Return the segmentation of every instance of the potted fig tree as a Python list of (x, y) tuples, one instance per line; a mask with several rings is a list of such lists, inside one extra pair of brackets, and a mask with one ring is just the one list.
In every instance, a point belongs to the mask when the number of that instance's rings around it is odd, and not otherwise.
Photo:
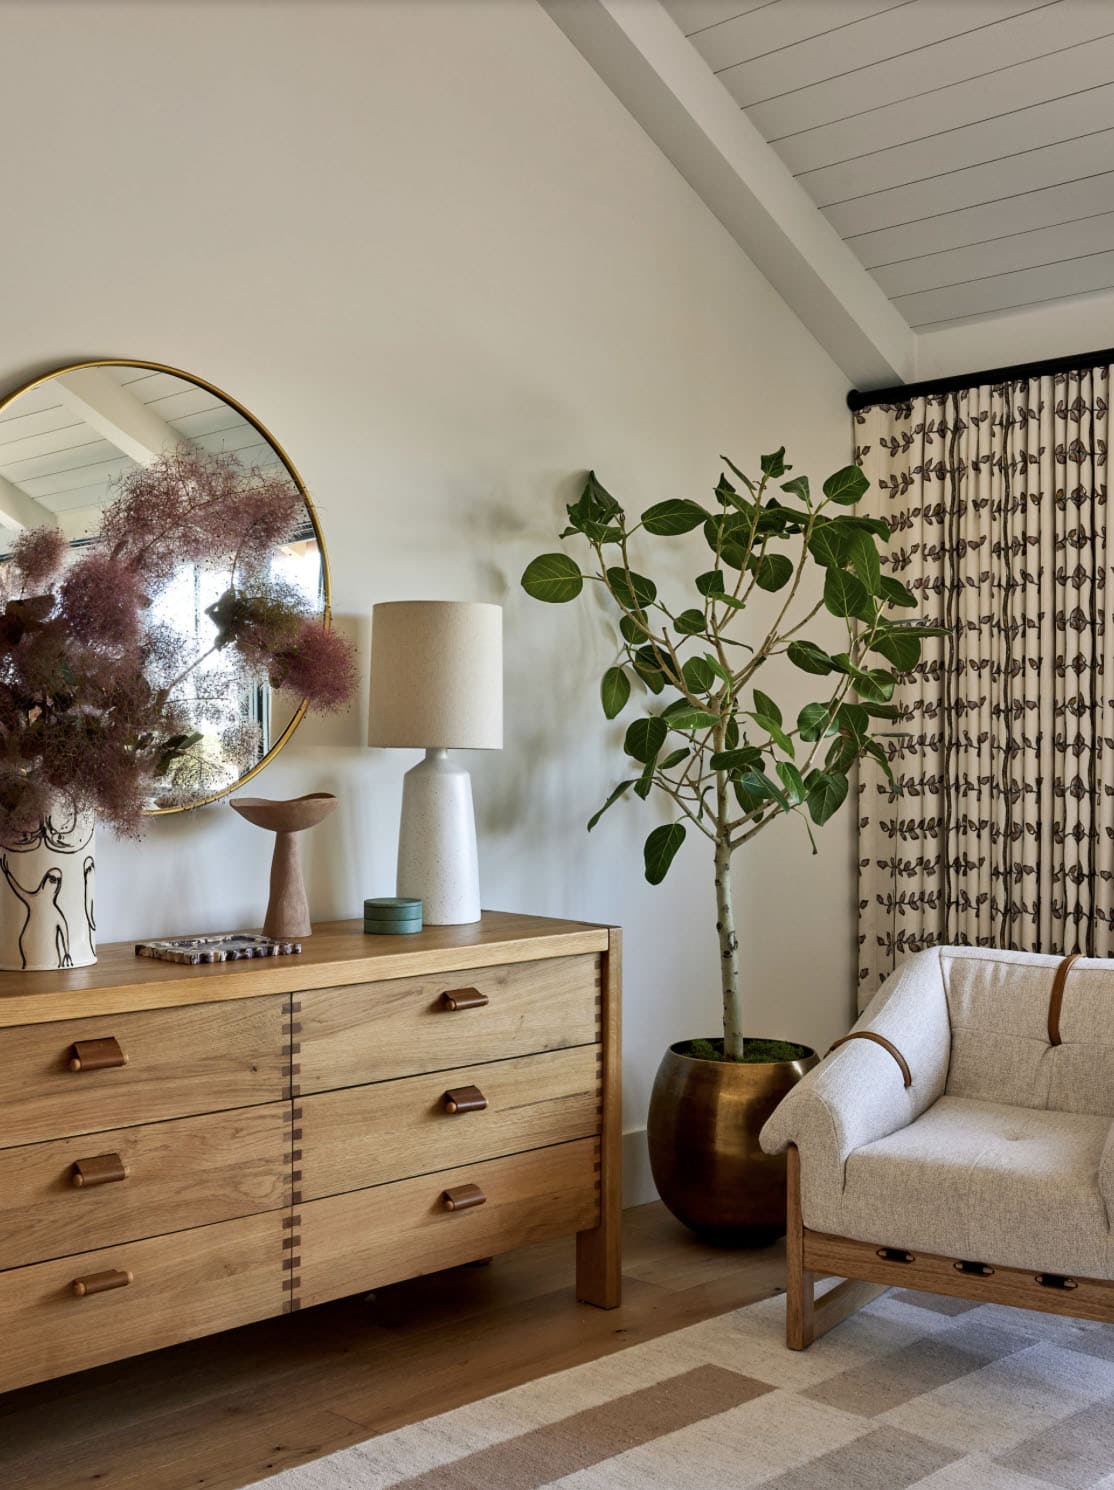
[[(528, 595), (551, 604), (573, 601), (589, 585), (600, 586), (615, 608), (617, 652), (600, 682), (603, 713), (614, 720), (640, 692), (642, 706), (625, 731), (624, 749), (633, 765), (588, 823), (589, 832), (611, 806), (627, 795), (664, 797), (670, 813), (644, 840), (645, 878), (659, 885), (689, 833), (707, 838), (722, 972), (723, 1035), (679, 1041), (666, 1051), (653, 1088), (648, 1125), (651, 1166), (660, 1194), (675, 1215), (694, 1230), (726, 1240), (756, 1241), (784, 1231), (785, 1159), (761, 1154), (757, 1133), (777, 1102), (818, 1059), (807, 1046), (781, 1039), (753, 1038), (745, 1027), (742, 973), (732, 892), (732, 856), (775, 822), (794, 815), (802, 820), (815, 853), (812, 828), (824, 826), (849, 796), (849, 773), (862, 756), (871, 756), (893, 780), (882, 739), (899, 714), (892, 700), (897, 675), (918, 663), (923, 639), (940, 630), (896, 614), (917, 604), (909, 589), (881, 568), (879, 546), (891, 536), (884, 520), (851, 511), (869, 484), (854, 464), (832, 474), (815, 495), (806, 476), (791, 476), (782, 449), (760, 458), (760, 473), (750, 477), (728, 460), (708, 506), (686, 498), (658, 502), (634, 522), (591, 472), (560, 536), (579, 540), (580, 559), (561, 551), (534, 558), (521, 578)], [(702, 529), (708, 553), (689, 591), (670, 595), (636, 565), (630, 547), (635, 535), (673, 541)], [(815, 680), (816, 697), (789, 720), (765, 686), (774, 662), (790, 664)], [(847, 637), (838, 651), (813, 640), (808, 629), (824, 612), (844, 623)], [(748, 611), (761, 613), (760, 624), (742, 627)]]

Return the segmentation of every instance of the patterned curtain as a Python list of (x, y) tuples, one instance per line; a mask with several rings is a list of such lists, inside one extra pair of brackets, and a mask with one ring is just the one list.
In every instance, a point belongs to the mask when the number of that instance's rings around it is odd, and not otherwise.
[(900, 794), (892, 792), (878, 766), (867, 760), (860, 771), (859, 870), (859, 990), (864, 1002), (901, 958), (932, 944), (989, 945), (1028, 951), (1112, 955), (1114, 934), (1114, 626), (1108, 626), (1108, 579), (1114, 559), (1107, 537), (1106, 461), (1109, 433), (1109, 370), (1105, 366), (872, 407), (855, 414), (856, 457), (873, 483), (862, 508), (889, 521), (893, 534), (885, 563), (918, 597), (920, 615), (951, 628), (948, 638), (926, 643), (923, 662), (898, 688), (908, 736), (888, 742)]

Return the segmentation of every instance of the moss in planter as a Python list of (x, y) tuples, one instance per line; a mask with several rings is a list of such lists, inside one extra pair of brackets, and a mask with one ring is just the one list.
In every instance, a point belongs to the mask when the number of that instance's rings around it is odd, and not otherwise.
[[(788, 1041), (764, 1039), (745, 1039), (743, 1064), (752, 1064), (795, 1061), (806, 1057), (812, 1053), (807, 1046)], [(697, 1059), (716, 1061), (724, 1061), (722, 1040), (696, 1039), (679, 1043), (676, 1048), (679, 1054)]]

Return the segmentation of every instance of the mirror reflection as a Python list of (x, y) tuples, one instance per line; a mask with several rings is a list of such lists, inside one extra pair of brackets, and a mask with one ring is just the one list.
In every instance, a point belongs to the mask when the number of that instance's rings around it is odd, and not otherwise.
[[(216, 389), (176, 371), (133, 363), (101, 363), (64, 370), (22, 390), (0, 405), (0, 578), (10, 557), (10, 545), (21, 531), (49, 524), (62, 530), (71, 559), (78, 557), (101, 531), (104, 509), (127, 510), (127, 501), (173, 499), (173, 483), (202, 483), (228, 511), (229, 530), (254, 501), (260, 506), (283, 485), (290, 495), (284, 529), (270, 546), (262, 577), (276, 584), (308, 614), (320, 617), (328, 611), (327, 570), (315, 517), (297, 473), (262, 428)], [(177, 810), (222, 796), (248, 778), (282, 744), (302, 713), (297, 700), (273, 688), (267, 676), (231, 662), (220, 646), (222, 600), (235, 576), (235, 553), (221, 563), (178, 561), (152, 601), (150, 619), (174, 638), (178, 687), (198, 739), (161, 784), (150, 810)]]

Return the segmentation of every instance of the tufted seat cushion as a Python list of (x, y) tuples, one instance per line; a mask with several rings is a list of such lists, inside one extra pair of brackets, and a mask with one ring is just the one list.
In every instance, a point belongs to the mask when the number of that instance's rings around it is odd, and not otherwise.
[(839, 1215), (826, 1217), (822, 1229), (855, 1239), (1010, 1267), (1094, 1277), (1111, 1277), (1114, 1257), (1099, 1173), (1111, 1124), (1109, 1116), (1047, 1110), (944, 1095), (906, 1127), (856, 1149), (847, 1159)]

